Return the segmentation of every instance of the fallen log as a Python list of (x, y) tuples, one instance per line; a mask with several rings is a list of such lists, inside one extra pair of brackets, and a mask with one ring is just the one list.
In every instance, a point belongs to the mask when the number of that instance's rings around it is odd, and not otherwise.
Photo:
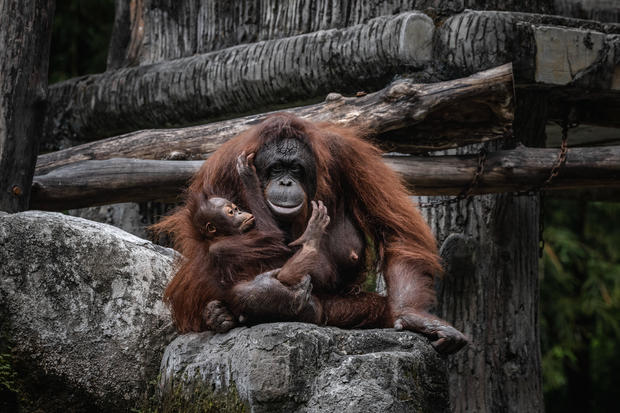
[[(50, 210), (60, 210), (129, 201), (138, 202), (157, 199), (172, 200), (177, 197), (193, 174), (199, 169), (203, 161), (168, 161), (125, 159), (84, 161), (59, 168), (45, 175), (35, 176), (33, 184), (31, 208)], [(478, 194), (519, 191), (530, 189), (545, 181), (558, 155), (558, 149), (528, 148), (521, 146), (515, 149), (500, 151), (488, 154), (483, 174), (471, 193)], [(385, 156), (385, 163), (401, 174), (416, 195), (457, 195), (470, 184), (477, 168), (478, 155), (428, 157), (410, 156)], [(571, 148), (568, 153), (566, 164), (561, 168), (558, 176), (551, 182), (550, 189), (564, 189), (620, 186), (620, 145), (611, 147)]]
[[(332, 92), (323, 103), (288, 109), (293, 114), (314, 121), (330, 121), (343, 126), (354, 126), (360, 128), (369, 138), (373, 138), (388, 151), (409, 152), (413, 150), (441, 149), (506, 137), (511, 130), (513, 117), (513, 93), (512, 64), (506, 64), (465, 78), (430, 84), (417, 84), (410, 80), (400, 80), (377, 92), (358, 97), (344, 97)], [(116, 157), (150, 159), (203, 159), (226, 141), (265, 118), (268, 114), (258, 114), (235, 119), (179, 129), (144, 130), (81, 145), (38, 156), (36, 173), (40, 175), (58, 167), (85, 160), (101, 160)], [(398, 133), (407, 129), (406, 135)]]

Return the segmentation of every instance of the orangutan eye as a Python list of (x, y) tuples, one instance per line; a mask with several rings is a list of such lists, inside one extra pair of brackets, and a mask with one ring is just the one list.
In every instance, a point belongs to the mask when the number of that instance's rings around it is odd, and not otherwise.
[(232, 208), (228, 208), (227, 211), (228, 215), (233, 216), (234, 214), (234, 212)]

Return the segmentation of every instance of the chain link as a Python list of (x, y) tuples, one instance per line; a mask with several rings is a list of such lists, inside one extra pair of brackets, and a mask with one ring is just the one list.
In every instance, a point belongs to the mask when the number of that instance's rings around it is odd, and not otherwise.
[(542, 191), (547, 187), (548, 187), (553, 180), (559, 173), (561, 168), (566, 162), (568, 151), (567, 138), (568, 140), (568, 130), (577, 126), (577, 123), (569, 124), (568, 114), (563, 121), (562, 126), (562, 136), (560, 152), (551, 169), (548, 177), (543, 183), (533, 186), (527, 190), (517, 192), (516, 195), (530, 195)]
[(472, 192), (478, 184), (481, 176), (483, 175), (487, 157), (487, 150), (483, 145), (478, 153), (477, 168), (472, 179), (468, 185), (468, 186), (463, 189), (460, 194), (455, 197), (443, 200), (433, 201), (418, 204), (418, 208), (425, 208), (455, 204), (463, 200), (468, 199), (472, 196)]
[[(567, 114), (562, 123), (562, 138), (560, 152), (557, 158), (551, 168), (549, 175), (545, 181), (526, 190), (514, 192), (514, 195), (518, 196), (533, 195), (540, 192), (541, 200), (541, 212), (542, 210), (542, 191), (549, 186), (559, 173), (562, 166), (566, 163), (568, 151), (568, 130), (577, 126), (579, 123), (569, 123), (569, 115)], [(480, 179), (483, 174), (487, 155), (487, 150), (483, 145), (478, 154), (478, 165), (471, 182), (461, 192), (458, 196), (447, 199), (422, 203), (417, 204), (419, 208), (425, 208), (450, 205), (455, 204), (463, 200), (471, 198), (473, 191), (478, 184)], [(542, 237), (543, 226), (541, 215), (540, 243), (540, 255), (544, 247), (544, 241)]]

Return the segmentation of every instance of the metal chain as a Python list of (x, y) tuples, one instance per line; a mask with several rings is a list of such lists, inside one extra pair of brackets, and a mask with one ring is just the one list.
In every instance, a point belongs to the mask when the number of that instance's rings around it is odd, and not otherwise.
[[(562, 138), (560, 152), (550, 171), (549, 175), (545, 181), (538, 185), (533, 186), (527, 190), (514, 192), (516, 196), (532, 195), (542, 191), (551, 184), (551, 183), (559, 173), (562, 166), (566, 163), (568, 151), (568, 147), (567, 143), (568, 137), (568, 130), (577, 126), (579, 123), (569, 123), (569, 114), (567, 113), (562, 124)], [(487, 156), (487, 150), (483, 145), (478, 154), (478, 162), (477, 169), (471, 181), (467, 187), (462, 190), (458, 196), (443, 200), (433, 201), (418, 204), (419, 208), (425, 208), (455, 204), (465, 199), (471, 198), (473, 191), (477, 185), (483, 173)], [(544, 246), (544, 241), (542, 241), (541, 250)]]
[(427, 202), (418, 204), (418, 208), (426, 208), (440, 206), (444, 206), (454, 204), (471, 197), (473, 191), (478, 184), (480, 178), (483, 174), (487, 157), (487, 150), (483, 145), (478, 153), (477, 168), (472, 179), (468, 185), (468, 186), (463, 189), (460, 194), (455, 197), (447, 199)]
[[(545, 243), (543, 234), (544, 232), (544, 189), (549, 186), (559, 173), (562, 166), (566, 163), (568, 151), (568, 130), (579, 125), (576, 122), (570, 123), (569, 120), (570, 113), (568, 111), (562, 123), (562, 136), (560, 152), (550, 171), (549, 175), (545, 181), (539, 185), (532, 186), (529, 190), (514, 192), (515, 196), (531, 195), (539, 193), (539, 257), (543, 258)], [(444, 206), (457, 203), (465, 199), (471, 198), (473, 190), (477, 185), (484, 170), (487, 154), (486, 148), (483, 146), (478, 155), (478, 164), (477, 169), (471, 182), (458, 196), (445, 200), (425, 202), (417, 205), (421, 208), (426, 208), (440, 206)]]
[(577, 126), (577, 122), (569, 123), (570, 112), (567, 111), (567, 113), (563, 121), (562, 128), (562, 139), (560, 153), (550, 172), (549, 177), (540, 185), (536, 188), (531, 188), (539, 191), (539, 258), (543, 258), (545, 245), (544, 234), (544, 220), (545, 216), (544, 211), (544, 201), (545, 193), (544, 188), (546, 188), (559, 173), (560, 169), (566, 162), (568, 151), (567, 138), (568, 140), (568, 130)]
[(548, 178), (541, 184), (532, 187), (525, 191), (518, 192), (517, 195), (526, 194), (532, 194), (543, 190), (550, 185), (553, 180), (559, 173), (560, 169), (566, 162), (568, 151), (567, 138), (568, 140), (568, 130), (577, 126), (577, 123), (569, 124), (568, 115), (564, 119), (562, 125), (562, 138), (560, 152), (550, 171)]

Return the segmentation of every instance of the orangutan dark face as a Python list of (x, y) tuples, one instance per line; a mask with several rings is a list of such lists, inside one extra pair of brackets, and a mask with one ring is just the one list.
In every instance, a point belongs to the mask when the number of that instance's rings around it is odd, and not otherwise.
[(273, 214), (280, 220), (291, 220), (307, 209), (308, 201), (313, 198), (316, 191), (316, 171), (315, 162), (311, 151), (304, 143), (297, 139), (290, 138), (265, 144), (256, 155), (255, 164), (258, 176), (264, 189), (265, 198)]

